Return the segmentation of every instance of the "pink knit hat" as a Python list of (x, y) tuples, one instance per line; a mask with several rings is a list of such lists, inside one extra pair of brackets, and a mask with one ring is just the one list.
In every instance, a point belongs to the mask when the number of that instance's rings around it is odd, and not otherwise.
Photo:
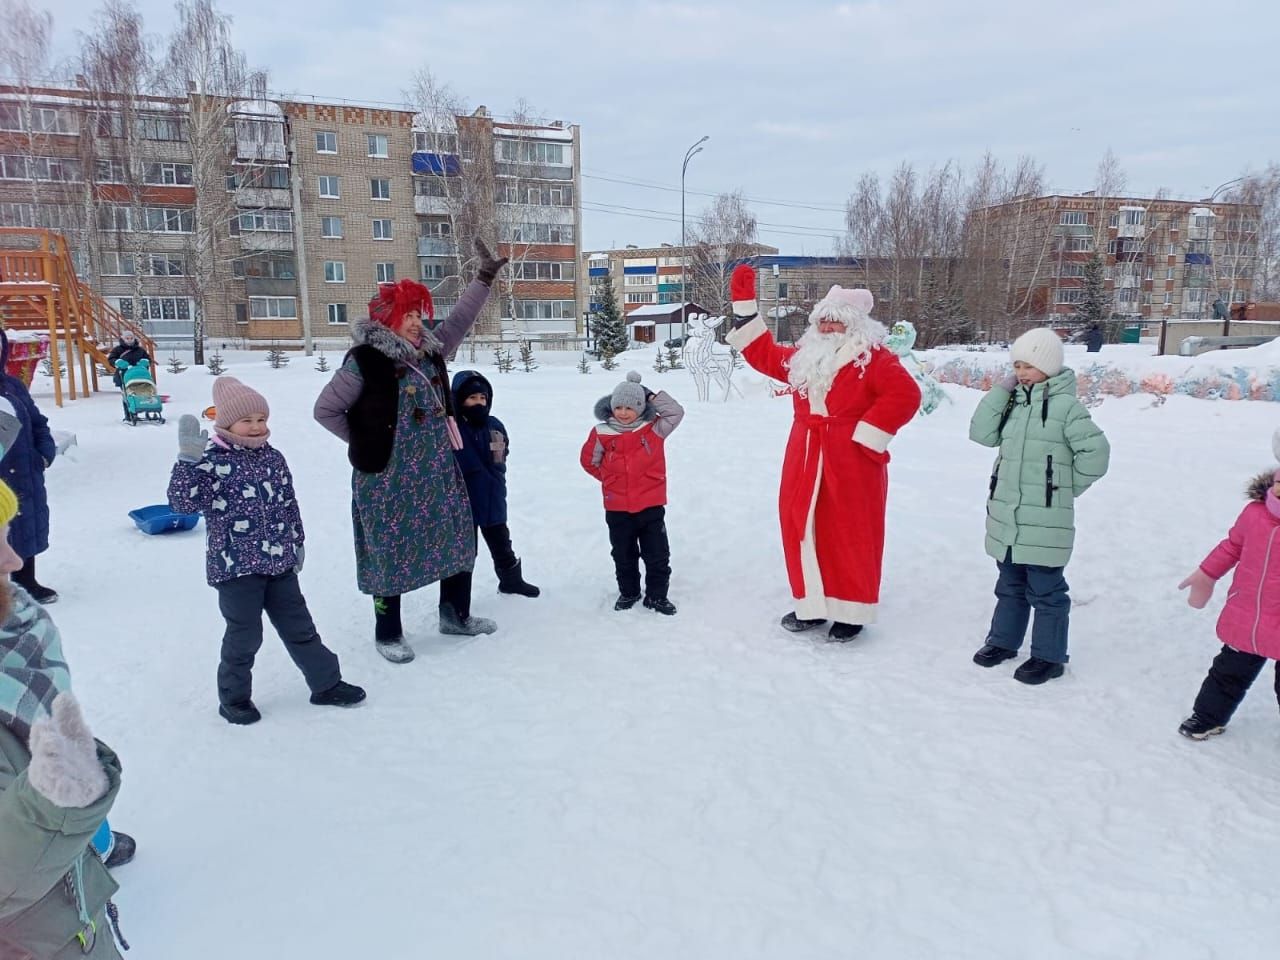
[(241, 419), (257, 414), (269, 417), (269, 406), (264, 396), (231, 376), (220, 376), (214, 382), (212, 392), (216, 410), (215, 425), (225, 430)]

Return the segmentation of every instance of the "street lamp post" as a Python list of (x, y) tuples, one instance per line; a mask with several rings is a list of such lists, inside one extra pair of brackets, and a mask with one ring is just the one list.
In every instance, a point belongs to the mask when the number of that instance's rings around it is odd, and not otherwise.
[(689, 148), (684, 157), (681, 175), (681, 302), (682, 328), (682, 341), (687, 338), (687, 283), (686, 279), (687, 259), (685, 216), (685, 177), (688, 165), (693, 156), (702, 151), (702, 144), (709, 140), (709, 135), (703, 137)]
[[(1208, 199), (1209, 204), (1216, 202), (1218, 195), (1229, 187), (1243, 182), (1247, 178), (1242, 176), (1230, 180), (1220, 185), (1212, 191)], [(1223, 336), (1228, 336), (1230, 327), (1231, 299), (1234, 295), (1234, 275), (1232, 280), (1232, 290), (1228, 293), (1227, 315), (1223, 325)], [(1199, 301), (1198, 318), (1203, 315), (1204, 301)], [(1213, 237), (1211, 234), (1210, 243), (1211, 251), (1213, 246)], [(1214, 274), (1214, 268), (1210, 268), (1210, 277)], [(1230, 267), (1234, 273), (1235, 267), (1232, 263)], [(1214, 292), (1218, 292), (1215, 285)]]

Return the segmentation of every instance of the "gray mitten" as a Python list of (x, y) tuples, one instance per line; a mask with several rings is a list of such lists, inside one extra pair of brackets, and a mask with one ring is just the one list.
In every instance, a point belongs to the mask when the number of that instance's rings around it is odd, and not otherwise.
[(301, 573), (304, 565), (305, 551), (303, 544), (298, 544), (296, 548), (296, 561), (294, 569), (295, 573)]
[(1012, 393), (1017, 386), (1018, 383), (1016, 375), (1012, 373), (1007, 373), (994, 383), (1007, 391)]
[(509, 258), (505, 257), (495, 259), (485, 244), (477, 238), (473, 243), (477, 254), (477, 279), (490, 286), (500, 269), (509, 262)]
[(0, 412), (0, 458), (10, 450), (21, 431), (21, 421), (11, 413)]
[(97, 746), (84, 720), (77, 701), (69, 691), (57, 695), (52, 706), (52, 715), (33, 724), (30, 739), (31, 760), (27, 772), (29, 783), (36, 791), (60, 808), (83, 808), (95, 802), (107, 792), (110, 783), (97, 754)]
[(179, 439), (178, 460), (190, 463), (197, 463), (203, 458), (208, 439), (208, 432), (201, 429), (196, 416), (185, 414), (180, 417), (178, 429)]

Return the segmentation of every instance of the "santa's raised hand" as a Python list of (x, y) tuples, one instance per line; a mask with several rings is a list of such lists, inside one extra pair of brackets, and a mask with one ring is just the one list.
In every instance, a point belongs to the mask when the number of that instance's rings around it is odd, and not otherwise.
[(735, 267), (731, 276), (730, 292), (734, 317), (732, 326), (736, 329), (744, 325), (757, 316), (758, 308), (756, 297), (756, 272), (750, 265), (743, 263)]

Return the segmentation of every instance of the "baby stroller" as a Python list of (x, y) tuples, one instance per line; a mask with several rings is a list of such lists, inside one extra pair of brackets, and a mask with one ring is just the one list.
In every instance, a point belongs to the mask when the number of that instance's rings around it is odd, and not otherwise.
[(163, 401), (156, 391), (155, 383), (151, 373), (150, 360), (144, 359), (130, 366), (124, 359), (116, 361), (116, 366), (120, 373), (124, 419), (131, 425), (137, 425), (140, 421), (145, 420), (164, 424)]

